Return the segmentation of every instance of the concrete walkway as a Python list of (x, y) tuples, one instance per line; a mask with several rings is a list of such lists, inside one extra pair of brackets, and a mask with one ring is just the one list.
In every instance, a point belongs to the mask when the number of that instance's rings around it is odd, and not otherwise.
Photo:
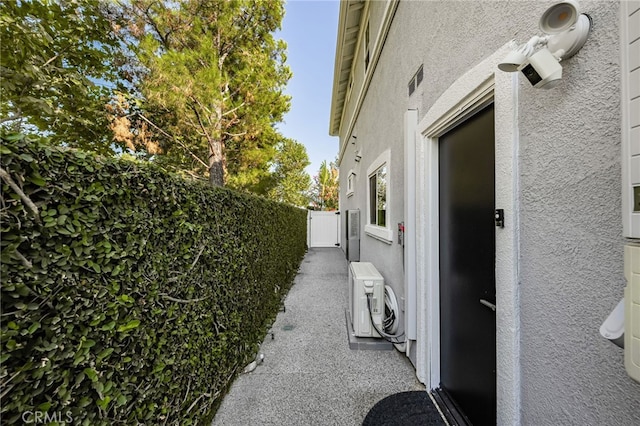
[(285, 302), (286, 312), (280, 312), (273, 326), (275, 340), (268, 334), (259, 351), (265, 354), (264, 363), (251, 373), (244, 374), (235, 381), (214, 418), (213, 425), (237, 426), (271, 425), (361, 425), (369, 409), (378, 401), (394, 393), (411, 390), (421, 390), (425, 387), (417, 381), (413, 367), (406, 356), (395, 350), (383, 351), (349, 350), (345, 317), (345, 310), (348, 304), (348, 266), (342, 250), (332, 248), (309, 249), (294, 284)]

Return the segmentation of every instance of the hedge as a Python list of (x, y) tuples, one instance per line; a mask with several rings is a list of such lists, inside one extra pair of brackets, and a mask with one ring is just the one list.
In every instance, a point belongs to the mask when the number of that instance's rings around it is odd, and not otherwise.
[(261, 198), (186, 180), (163, 171), (151, 164), (99, 157), (85, 152), (56, 148), (15, 136), (3, 138), (0, 148), (2, 170), (1, 241), (2, 324), (0, 382), (2, 422), (12, 423), (33, 422), (39, 419), (78, 424), (204, 424), (209, 423), (232, 381), (252, 358), (291, 285), (306, 249), (306, 211)]

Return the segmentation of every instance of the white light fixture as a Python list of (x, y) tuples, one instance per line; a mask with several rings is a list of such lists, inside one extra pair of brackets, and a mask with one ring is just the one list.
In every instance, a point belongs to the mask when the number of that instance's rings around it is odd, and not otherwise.
[(535, 88), (550, 88), (557, 85), (562, 76), (562, 66), (558, 63), (576, 54), (584, 45), (588, 37), (591, 26), (591, 19), (586, 14), (581, 14), (577, 0), (566, 0), (555, 4), (544, 12), (539, 21), (539, 27), (547, 36), (534, 36), (527, 42), (508, 54), (498, 66), (500, 70), (507, 72), (521, 71)]
[(356, 162), (360, 162), (362, 158), (362, 155), (361, 150), (356, 150), (355, 153), (355, 160)]
[(579, 15), (577, 20), (569, 29), (551, 36), (547, 43), (547, 48), (560, 60), (568, 59), (577, 53), (584, 45), (589, 35), (591, 24), (590, 18), (584, 14)]
[(579, 6), (577, 1), (573, 0), (566, 0), (555, 4), (545, 11), (539, 21), (539, 26), (542, 31), (547, 34), (558, 34), (569, 29), (578, 19), (579, 13)]

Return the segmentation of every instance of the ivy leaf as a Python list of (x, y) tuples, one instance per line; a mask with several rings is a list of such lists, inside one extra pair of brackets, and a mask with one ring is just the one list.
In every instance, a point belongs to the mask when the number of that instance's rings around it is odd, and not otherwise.
[(95, 340), (89, 339), (82, 343), (82, 348), (90, 348), (94, 346), (95, 346), (96, 342)]
[(23, 160), (27, 162), (33, 162), (34, 160), (34, 158), (30, 155), (26, 153), (23, 153), (18, 156)]
[(46, 412), (47, 411), (51, 408), (52, 404), (51, 402), (46, 402), (39, 405), (38, 406), (38, 410)]
[(112, 270), (111, 275), (111, 276), (115, 276), (119, 275), (119, 274), (123, 269), (124, 268), (120, 265), (118, 265)]
[(121, 395), (118, 396), (116, 400), (116, 404), (117, 406), (121, 406), (125, 404), (126, 404), (127, 400), (126, 396), (121, 394)]
[(97, 381), (92, 382), (92, 386), (94, 390), (96, 390), (100, 399), (103, 399), (103, 394), (102, 394), (104, 387), (103, 383), (99, 381), (95, 380)]
[(28, 328), (28, 334), (32, 334), (37, 330), (40, 328), (41, 324), (40, 322), (36, 321)]
[(96, 382), (98, 379), (98, 375), (96, 371), (92, 368), (85, 368), (83, 371), (83, 372), (92, 382)]
[(36, 173), (33, 174), (26, 179), (36, 185), (41, 187), (46, 185), (46, 182), (44, 178), (38, 174)]
[(109, 396), (105, 396), (107, 397), (102, 398), (96, 402), (99, 407), (103, 410), (106, 410), (112, 398)]
[(124, 332), (129, 331), (135, 329), (140, 325), (140, 321), (138, 320), (131, 320), (133, 321), (129, 321), (126, 325), (119, 326), (117, 331), (120, 332)]
[(100, 361), (105, 358), (109, 357), (114, 350), (114, 348), (107, 348), (98, 354), (97, 359), (98, 360)]
[(86, 397), (82, 397), (79, 402), (78, 405), (80, 408), (84, 408), (90, 405), (92, 401), (91, 398), (84, 396)]
[(103, 331), (107, 331), (111, 330), (115, 327), (116, 323), (115, 321), (111, 321), (108, 323), (103, 325), (100, 329)]

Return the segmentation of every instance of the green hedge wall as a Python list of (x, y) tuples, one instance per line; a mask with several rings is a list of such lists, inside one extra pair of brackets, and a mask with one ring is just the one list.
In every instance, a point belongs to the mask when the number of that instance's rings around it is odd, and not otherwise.
[(16, 136), (2, 139), (1, 272), (2, 291), (0, 398), (3, 422), (15, 423), (45, 419), (87, 424), (205, 424), (211, 420), (231, 381), (251, 359), (292, 283), (306, 249), (306, 211), (252, 196), (184, 180), (150, 165), (50, 147)]

